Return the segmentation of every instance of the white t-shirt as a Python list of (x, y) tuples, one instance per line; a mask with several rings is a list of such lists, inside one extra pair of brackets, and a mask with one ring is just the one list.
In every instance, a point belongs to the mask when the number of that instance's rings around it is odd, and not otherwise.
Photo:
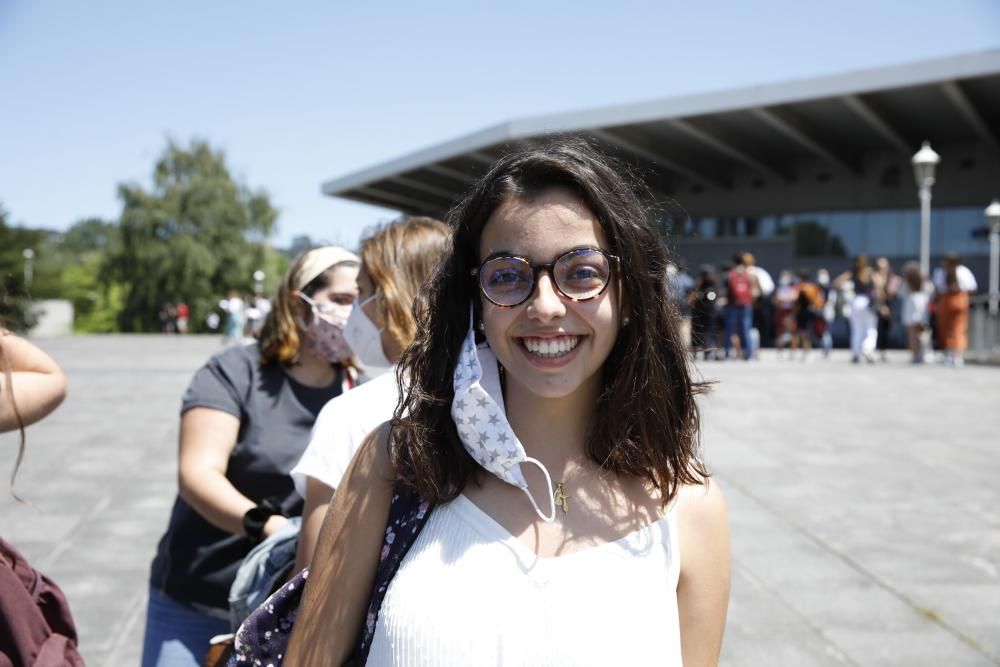
[[(959, 290), (967, 292), (975, 292), (978, 288), (977, 282), (972, 272), (965, 265), (958, 265), (956, 268), (956, 277)], [(933, 280), (934, 284), (939, 292), (948, 292), (947, 284), (946, 273), (945, 268), (939, 267), (934, 271)]]
[(766, 270), (758, 266), (753, 266), (753, 272), (757, 280), (762, 296), (767, 297), (773, 293), (775, 288), (775, 284), (772, 277)]
[(394, 366), (390, 371), (331, 400), (323, 407), (314, 424), (308, 445), (301, 458), (290, 474), (296, 489), (301, 496), (305, 497), (306, 477), (311, 477), (335, 489), (346, 471), (355, 453), (367, 435), (381, 424), (391, 419), (399, 397)]

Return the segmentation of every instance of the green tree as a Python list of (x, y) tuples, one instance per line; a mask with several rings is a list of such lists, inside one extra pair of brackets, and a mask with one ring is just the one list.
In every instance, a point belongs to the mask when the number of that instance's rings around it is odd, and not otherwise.
[(24, 250), (29, 248), (33, 250), (39, 246), (45, 236), (43, 231), (8, 226), (8, 212), (0, 204), (0, 322), (10, 329), (21, 332), (26, 331), (36, 322), (31, 307), (29, 286), (25, 284), (25, 259), (23, 255)]
[(109, 250), (117, 241), (117, 224), (97, 218), (88, 218), (77, 222), (64, 233), (49, 232), (36, 248), (35, 273), (31, 292), (35, 298), (67, 299), (72, 302), (74, 310), (74, 330), (85, 333), (103, 333), (117, 331), (117, 315), (122, 306), (121, 285), (108, 280), (103, 272)]
[(116, 242), (118, 229), (116, 223), (112, 221), (107, 221), (100, 218), (86, 218), (75, 223), (60, 237), (59, 242), (61, 249), (65, 252), (80, 254), (92, 252), (106, 251)]
[(213, 151), (207, 143), (195, 140), (186, 148), (171, 141), (154, 167), (152, 190), (148, 191), (135, 184), (121, 184), (118, 192), (123, 204), (117, 237), (109, 253), (103, 276), (108, 283), (120, 282), (124, 291), (119, 324), (122, 331), (156, 331), (160, 329), (159, 312), (165, 304), (183, 301), (190, 307), (192, 324), (196, 329), (221, 298), (232, 288), (246, 294), (253, 291), (253, 271), (266, 265), (268, 251), (263, 242), (273, 231), (278, 213), (262, 190), (253, 191), (233, 178), (220, 151)]

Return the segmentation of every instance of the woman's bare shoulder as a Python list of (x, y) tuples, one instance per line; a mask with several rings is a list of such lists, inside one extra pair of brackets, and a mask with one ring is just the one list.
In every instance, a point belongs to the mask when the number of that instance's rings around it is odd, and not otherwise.
[(677, 494), (677, 501), (678, 507), (690, 505), (699, 505), (703, 507), (710, 505), (721, 503), (724, 505), (724, 497), (718, 481), (713, 477), (702, 477), (699, 483), (681, 485)]
[(355, 455), (345, 476), (345, 480), (355, 477), (363, 478), (367, 483), (378, 482), (386, 482), (391, 484), (396, 479), (389, 453), (390, 431), (390, 422), (383, 422), (366, 436)]
[[(709, 477), (703, 480), (702, 484), (685, 484), (678, 492), (676, 503), (681, 533), (698, 542), (704, 540), (714, 543), (724, 535), (728, 536), (728, 515), (725, 497), (716, 479)], [(711, 543), (704, 546), (711, 547)]]

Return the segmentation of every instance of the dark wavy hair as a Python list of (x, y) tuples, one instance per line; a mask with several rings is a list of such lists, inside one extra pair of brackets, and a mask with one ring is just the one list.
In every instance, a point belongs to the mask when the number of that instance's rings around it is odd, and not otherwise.
[(679, 313), (666, 292), (667, 253), (636, 186), (639, 182), (625, 166), (609, 158), (585, 141), (569, 137), (550, 137), (537, 145), (510, 153), (500, 159), (449, 212), (448, 220), (454, 230), (451, 249), (417, 303), (418, 334), (400, 362), (401, 398), (392, 422), (390, 456), (397, 474), (426, 499), (438, 502), (454, 499), (482, 470), (463, 447), (449, 410), (454, 396), (453, 373), (470, 321), (470, 306), (478, 319), (481, 303), (478, 287), (469, 270), (480, 266), (479, 243), (482, 230), (500, 205), (508, 199), (530, 198), (560, 187), (573, 193), (597, 218), (607, 239), (610, 252), (620, 257), (619, 285), (621, 314), (628, 317), (602, 369), (602, 388), (586, 440), (586, 450), (593, 461), (604, 469), (646, 480), (661, 493), (664, 505), (672, 500), (681, 484), (701, 484), (709, 476), (699, 457), (699, 413), (695, 397), (706, 389), (706, 384), (691, 380), (686, 350), (679, 333)]

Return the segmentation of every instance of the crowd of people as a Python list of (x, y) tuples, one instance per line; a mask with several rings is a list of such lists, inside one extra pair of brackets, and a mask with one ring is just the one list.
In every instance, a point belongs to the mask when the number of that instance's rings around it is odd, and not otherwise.
[[(864, 253), (855, 257), (851, 269), (833, 277), (828, 270), (781, 270), (776, 283), (768, 272), (756, 264), (752, 253), (741, 253), (719, 268), (703, 265), (694, 277), (674, 267), (667, 284), (684, 318), (691, 320), (689, 341), (693, 356), (705, 359), (758, 359), (762, 342), (773, 342), (779, 358), (811, 359), (815, 347), (828, 357), (834, 345), (835, 324), (845, 321), (852, 363), (887, 361), (887, 350), (898, 342), (909, 349), (913, 364), (931, 361), (934, 348), (940, 350), (943, 364), (960, 368), (968, 342), (969, 296), (978, 289), (974, 276), (956, 255), (949, 254), (930, 277), (922, 274), (918, 262), (907, 262), (898, 275), (886, 257), (878, 257), (872, 266)], [(894, 342), (894, 332), (903, 331)]]
[[(238, 290), (231, 290), (225, 298), (219, 300), (216, 308), (205, 315), (205, 327), (211, 331), (222, 330), (224, 344), (241, 344), (245, 342), (251, 342), (259, 336), (264, 322), (271, 309), (271, 300), (261, 295), (243, 297)], [(190, 312), (189, 306), (183, 301), (165, 303), (158, 313), (161, 333), (171, 334), (185, 334), (189, 332)]]
[(173, 303), (165, 303), (158, 314), (161, 326), (161, 333), (178, 334), (186, 334), (188, 330), (190, 310), (188, 306), (184, 301)]

